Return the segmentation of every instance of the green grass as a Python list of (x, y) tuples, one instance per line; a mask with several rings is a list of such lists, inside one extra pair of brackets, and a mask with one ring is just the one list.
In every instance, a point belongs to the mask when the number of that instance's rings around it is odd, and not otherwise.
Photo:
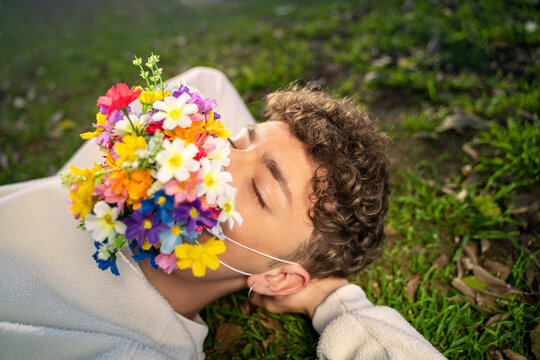
[[(95, 102), (114, 82), (140, 83), (131, 61), (134, 54), (160, 53), (165, 79), (196, 65), (217, 67), (228, 75), (257, 119), (261, 116), (264, 94), (296, 80), (302, 85), (313, 80), (337, 95), (354, 96), (378, 117), (381, 126), (393, 139), (391, 153), (393, 168), (393, 191), (388, 219), (391, 232), (384, 255), (351, 281), (360, 284), (374, 303), (394, 307), (447, 357), (454, 359), (483, 359), (487, 350), (510, 349), (532, 359), (529, 334), (539, 322), (537, 294), (496, 300), (497, 307), (504, 317), (487, 327), (486, 322), (493, 315), (465, 298), (449, 284), (457, 273), (456, 262), (468, 244), (491, 238), (492, 247), (487, 256), (513, 266), (507, 282), (530, 294), (538, 291), (539, 270), (531, 258), (538, 255), (537, 238), (538, 211), (521, 218), (511, 213), (511, 199), (518, 194), (539, 192), (540, 35), (538, 6), (529, 0), (399, 1), (231, 1), (218, 5), (185, 6), (179, 1), (144, 2), (140, 1), (43, 1), (37, 2), (8, 0), (0, 3), (0, 171), (0, 185), (54, 174), (82, 143), (77, 134), (88, 130), (96, 112)], [(203, 312), (211, 331), (204, 345), (209, 358), (314, 358), (317, 337), (306, 317), (269, 314), (248, 304), (244, 294), (235, 294), (215, 302)], [(491, 122), (488, 131), (437, 134), (436, 129), (447, 116), (459, 110), (473, 113)], [(221, 323), (237, 324), (241, 335), (226, 350), (219, 350), (215, 335)], [(414, 304), (406, 294), (407, 282), (416, 275), (420, 276)], [(467, 141), (479, 151), (478, 159), (472, 159), (459, 149)], [(431, 263), (443, 253), (450, 261), (442, 270)], [(477, 180), (472, 182), (459, 168), (469, 163)], [(461, 201), (455, 196), (464, 189), (468, 193)], [(523, 237), (533, 237), (532, 245), (524, 245)]]

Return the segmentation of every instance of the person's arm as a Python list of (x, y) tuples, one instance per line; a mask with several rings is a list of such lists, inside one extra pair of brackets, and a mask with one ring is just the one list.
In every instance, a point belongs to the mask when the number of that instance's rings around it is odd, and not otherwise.
[(348, 284), (344, 279), (325, 279), (323, 280), (314, 280), (302, 291), (279, 301), (267, 297), (257, 296), (253, 299), (254, 303), (263, 307), (272, 312), (296, 312), (305, 314), (311, 317), (315, 330), (321, 334), (317, 350), (319, 358), (326, 359), (445, 359), (442, 355), (424, 338), (395, 310), (388, 307), (373, 305), (359, 286)]

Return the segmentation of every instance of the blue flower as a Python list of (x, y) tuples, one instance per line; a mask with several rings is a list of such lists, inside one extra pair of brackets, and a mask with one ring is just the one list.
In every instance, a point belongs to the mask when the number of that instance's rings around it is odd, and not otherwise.
[(116, 257), (115, 252), (113, 252), (108, 248), (106, 242), (108, 241), (106, 240), (102, 243), (95, 241), (94, 244), (97, 249), (93, 256), (94, 259), (97, 263), (99, 268), (104, 271), (110, 268), (112, 273), (117, 276), (119, 276), (119, 272), (116, 263)]
[(163, 223), (167, 223), (172, 221), (171, 210), (174, 205), (174, 197), (166, 195), (164, 190), (157, 191), (152, 199), (145, 199), (141, 201), (141, 207), (139, 210), (141, 214), (148, 214), (152, 212), (157, 209), (156, 214), (156, 219)]
[(164, 231), (160, 232), (160, 238), (162, 242), (160, 248), (161, 252), (165, 254), (171, 254), (176, 246), (183, 243), (185, 239), (188, 242), (193, 244), (193, 240), (201, 233), (196, 231), (188, 232), (186, 228), (186, 223), (177, 224), (172, 222), (166, 225), (171, 229)]
[(159, 268), (155, 260), (156, 256), (160, 254), (159, 250), (155, 249), (156, 248), (152, 247), (151, 246), (149, 250), (145, 250), (141, 247), (138, 247), (137, 252), (136, 254), (132, 255), (132, 257), (135, 261), (139, 262), (148, 259), (149, 263), (152, 268), (157, 269)]

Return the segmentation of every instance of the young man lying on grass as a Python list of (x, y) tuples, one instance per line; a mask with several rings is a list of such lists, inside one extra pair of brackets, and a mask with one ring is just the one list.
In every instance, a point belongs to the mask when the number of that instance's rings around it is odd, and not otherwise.
[[(65, 208), (66, 195), (57, 177), (0, 187), (0, 227), (3, 231), (0, 258), (0, 347), (7, 358), (153, 358), (204, 358), (203, 345), (208, 329), (198, 314), (209, 303), (230, 293), (249, 288), (254, 303), (274, 312), (299, 312), (312, 317), (314, 327), (321, 335), (318, 347), (318, 357), (334, 359), (428, 359), (445, 358), (393, 309), (371, 304), (360, 287), (347, 283), (346, 278), (367, 266), (380, 253), (388, 195), (388, 170), (385, 135), (377, 131), (373, 123), (349, 101), (332, 99), (327, 93), (304, 90), (278, 91), (267, 96), (267, 122), (256, 124), (233, 87), (223, 74), (211, 69), (195, 68), (170, 81), (181, 78), (207, 96), (219, 100), (218, 110), (232, 133), (229, 171), (237, 190), (237, 208), (243, 217), (243, 225), (223, 230), (227, 238), (227, 251), (219, 257), (225, 265), (201, 278), (195, 278), (190, 270), (174, 270), (170, 275), (152, 268), (147, 262), (135, 263), (127, 251), (116, 258), (120, 278), (98, 270), (91, 256), (93, 243), (88, 233), (79, 231)], [(99, 157), (97, 146), (92, 142), (84, 146), (67, 165), (88, 166)], [(212, 235), (204, 232), (198, 240), (202, 243), (208, 241)]]

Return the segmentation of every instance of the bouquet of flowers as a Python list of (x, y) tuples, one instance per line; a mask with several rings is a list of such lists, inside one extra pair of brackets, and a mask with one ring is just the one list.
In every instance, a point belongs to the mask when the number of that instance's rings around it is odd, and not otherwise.
[(143, 68), (141, 57), (132, 62), (141, 69), (141, 76), (146, 82), (146, 87), (130, 87), (121, 83), (111, 87), (97, 102), (100, 109), (96, 116), (95, 131), (81, 134), (82, 139), (96, 138), (105, 160), (100, 164), (95, 163), (91, 169), (81, 169), (71, 166), (69, 171), (60, 174), (64, 187), (70, 189), (69, 198), (70, 211), (80, 222), (79, 228), (90, 231), (96, 248), (94, 258), (101, 270), (110, 269), (114, 275), (119, 275), (116, 260), (116, 253), (129, 244), (135, 261), (148, 259), (151, 266), (170, 273), (177, 268), (183, 269), (192, 268), (194, 276), (205, 276), (206, 267), (215, 270), (221, 265), (217, 255), (226, 251), (224, 242), (213, 238), (202, 244), (196, 240), (203, 229), (211, 229), (228, 220), (230, 228), (235, 223), (241, 224), (242, 218), (235, 208), (236, 189), (231, 186), (232, 176), (223, 169), (229, 164), (229, 133), (220, 120), (220, 115), (213, 111), (217, 104), (214, 99), (206, 98), (199, 92), (191, 89), (185, 84), (166, 90), (161, 77), (163, 69), (158, 67), (159, 56), (151, 54)]

